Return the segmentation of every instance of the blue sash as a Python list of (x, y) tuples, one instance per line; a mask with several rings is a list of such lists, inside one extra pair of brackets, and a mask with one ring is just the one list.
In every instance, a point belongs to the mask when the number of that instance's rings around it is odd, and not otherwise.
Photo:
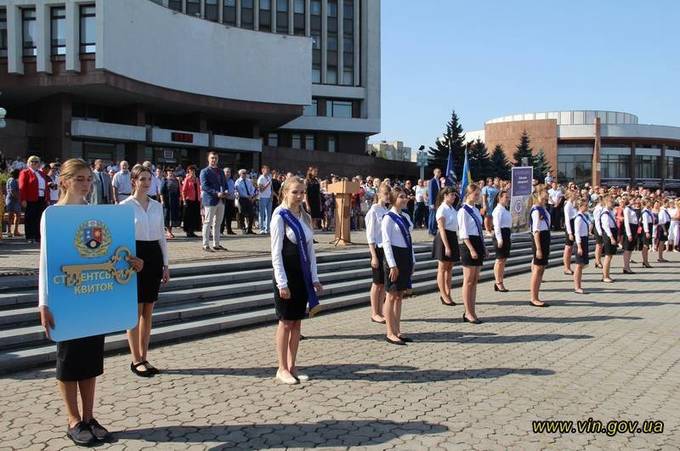
[[(390, 210), (387, 214), (395, 223), (398, 227), (406, 244), (410, 255), (413, 259), (413, 248), (411, 236), (404, 218), (391, 211)], [(412, 287), (411, 275), (409, 275), (408, 289)]]
[(645, 209), (641, 212), (641, 216), (644, 223), (645, 219), (645, 215), (646, 213), (651, 221), (647, 221), (652, 224), (654, 223), (654, 218), (650, 211)]
[(534, 206), (531, 210), (530, 216), (534, 211), (539, 211), (539, 220), (542, 216), (542, 218), (548, 228), (549, 230), (550, 228), (550, 222), (549, 217), (546, 211), (543, 207), (538, 206)]
[(466, 204), (464, 204), (463, 207), (466, 212), (467, 213), (471, 216), (475, 223), (477, 229), (478, 235), (479, 235), (481, 239), (483, 236), (482, 227), (478, 217), (475, 214), (473, 208)]
[(590, 222), (588, 218), (584, 215), (581, 213), (580, 212), (577, 216), (581, 217), (581, 218), (588, 226), (590, 223)]
[(284, 222), (293, 232), (296, 238), (296, 242), (298, 253), (300, 257), (300, 262), (303, 273), (304, 282), (307, 289), (307, 293), (309, 310), (309, 316), (312, 317), (320, 310), (320, 304), (313, 283), (311, 272), (311, 260), (308, 254), (306, 236), (302, 226), (297, 218), (287, 209), (282, 208), (279, 213)]

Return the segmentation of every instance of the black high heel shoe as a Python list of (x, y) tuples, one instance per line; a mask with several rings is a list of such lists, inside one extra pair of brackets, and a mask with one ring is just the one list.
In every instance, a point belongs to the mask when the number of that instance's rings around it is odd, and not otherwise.
[(509, 292), (509, 290), (505, 288), (499, 288), (498, 284), (494, 283), (494, 291), (497, 292)]
[(648, 263), (644, 263), (641, 265), (645, 268), (652, 268), (652, 266)]
[(464, 323), (469, 323), (477, 325), (482, 324), (482, 321), (478, 319), (478, 318), (474, 320), (470, 320), (463, 314), (462, 318)]
[(450, 303), (445, 301), (442, 296), (440, 296), (440, 300), (443, 305), (450, 306), (454, 306), (456, 305), (455, 302), (451, 301)]
[(631, 270), (628, 270), (624, 269), (623, 272), (625, 274), (634, 274), (636, 273)]

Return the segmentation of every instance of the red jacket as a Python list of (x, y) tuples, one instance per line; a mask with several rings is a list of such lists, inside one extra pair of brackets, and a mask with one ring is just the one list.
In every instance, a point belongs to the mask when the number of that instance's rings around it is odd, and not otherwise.
[[(21, 170), (18, 180), (20, 196), (20, 201), (35, 202), (39, 200), (39, 184), (38, 179), (34, 172), (29, 168)], [(50, 177), (42, 171), (39, 171), (45, 181), (44, 196), (43, 200), (49, 198), (49, 189)]]

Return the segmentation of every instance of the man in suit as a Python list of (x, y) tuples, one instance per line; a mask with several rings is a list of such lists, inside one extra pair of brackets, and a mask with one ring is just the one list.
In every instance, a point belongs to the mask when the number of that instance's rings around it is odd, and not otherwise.
[[(227, 198), (226, 178), (218, 166), (218, 155), (215, 151), (208, 154), (208, 161), (209, 165), (200, 172), (200, 180), (202, 196), (201, 200), (205, 212), (205, 216), (202, 231), (203, 250), (207, 252), (213, 252), (216, 250), (227, 250), (220, 245), (220, 226), (222, 224), (225, 206), (223, 200)], [(212, 229), (213, 243), (212, 249), (209, 245), (209, 237)]]
[(102, 204), (108, 204), (112, 203), (112, 187), (111, 180), (105, 169), (103, 161), (100, 158), (94, 161), (93, 180), (93, 185), (89, 200), (91, 204), (101, 205)]
[(252, 230), (254, 218), (254, 201), (257, 195), (257, 190), (248, 175), (246, 169), (242, 169), (238, 171), (239, 177), (235, 183), (235, 188), (239, 204), (239, 211), (244, 221), (242, 233), (244, 234), (255, 234)]
[(235, 203), (235, 183), (232, 177), (231, 168), (225, 167), (223, 170), (226, 181), (226, 190), (227, 196), (224, 200), (225, 210), (224, 218), (220, 228), (220, 232), (223, 232), (226, 226), (228, 236), (229, 235), (235, 235), (232, 229), (232, 222), (234, 218), (236, 210)]
[(429, 234), (435, 236), (437, 228), (436, 219), (436, 203), (437, 197), (440, 187), (441, 169), (435, 168), (433, 172), (433, 178), (429, 181), (428, 188), (428, 201), (429, 211), (428, 228)]

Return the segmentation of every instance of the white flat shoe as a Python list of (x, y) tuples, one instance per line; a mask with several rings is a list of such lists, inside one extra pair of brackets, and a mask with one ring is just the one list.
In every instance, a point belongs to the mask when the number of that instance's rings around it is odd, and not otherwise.
[(290, 385), (294, 385), (299, 384), (299, 380), (289, 374), (288, 375), (282, 374), (278, 371), (277, 370), (276, 379), (285, 384)]
[(305, 374), (299, 373), (294, 377), (297, 379), (301, 382), (306, 382), (309, 380), (309, 376)]

